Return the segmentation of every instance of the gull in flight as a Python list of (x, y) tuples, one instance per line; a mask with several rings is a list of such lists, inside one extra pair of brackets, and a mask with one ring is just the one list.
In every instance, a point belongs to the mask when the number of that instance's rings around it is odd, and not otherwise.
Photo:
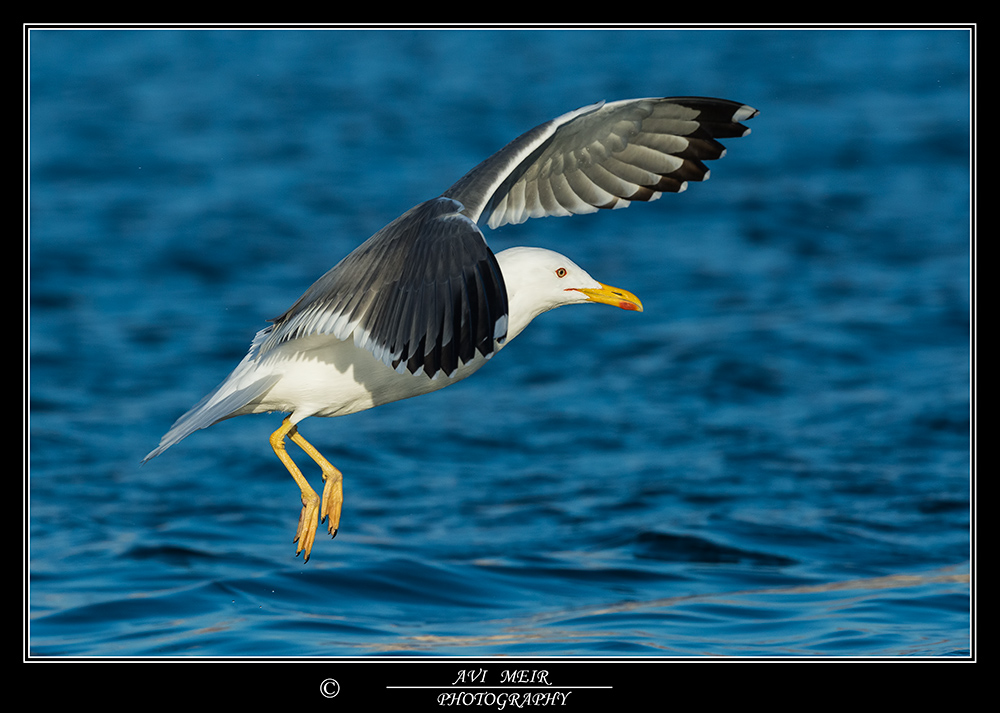
[[(298, 301), (255, 336), (246, 356), (223, 382), (176, 421), (144, 463), (192, 433), (234, 416), (281, 411), (289, 414), (270, 436), (271, 446), (301, 490), (302, 508), (294, 541), (308, 562), (320, 521), (327, 521), (330, 535), (338, 531), (343, 500), (342, 475), (297, 429), (304, 418), (341, 416), (444, 388), (473, 374), (541, 313), (563, 305), (597, 303), (641, 312), (641, 301), (628, 291), (602, 284), (564, 255), (538, 248), (517, 247), (493, 254), (478, 224), (483, 220), (491, 229), (543, 216), (565, 216), (626, 207), (633, 201), (651, 201), (665, 192), (682, 192), (689, 182), (709, 178), (704, 161), (721, 158), (726, 151), (719, 140), (749, 134), (741, 123), (758, 115), (757, 109), (737, 102), (701, 97), (672, 97), (601, 102), (574, 110), (526, 132), (470, 171), (441, 195), (415, 206), (374, 234), (309, 287)], [(286, 437), (302, 449), (320, 468), (325, 484), (320, 498), (285, 449)]]

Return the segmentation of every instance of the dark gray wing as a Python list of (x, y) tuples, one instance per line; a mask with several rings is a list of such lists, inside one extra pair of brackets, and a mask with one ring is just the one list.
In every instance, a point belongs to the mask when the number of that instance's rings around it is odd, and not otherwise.
[(463, 206), (455, 200), (441, 197), (416, 206), (375, 234), (314, 283), (288, 311), (274, 320), (269, 336), (259, 344), (259, 356), (289, 340), (315, 334), (331, 334), (343, 340), (353, 336), (356, 345), (368, 350), (396, 371), (431, 376), (452, 375), (461, 363), (468, 363), (478, 354), (488, 357), (495, 351), (494, 340), (504, 341), (507, 327), (507, 297), (500, 268), (476, 224), (461, 212)]
[(654, 200), (664, 192), (684, 191), (688, 182), (707, 179), (709, 172), (703, 161), (721, 158), (726, 150), (717, 139), (744, 136), (750, 131), (739, 123), (759, 114), (753, 107), (727, 100), (697, 97), (674, 97), (625, 100), (583, 107), (532, 129), (474, 168), (443, 194), (462, 203), (473, 222), (488, 216), (490, 227), (523, 222), (526, 218), (590, 213), (602, 208), (622, 208), (634, 200)]

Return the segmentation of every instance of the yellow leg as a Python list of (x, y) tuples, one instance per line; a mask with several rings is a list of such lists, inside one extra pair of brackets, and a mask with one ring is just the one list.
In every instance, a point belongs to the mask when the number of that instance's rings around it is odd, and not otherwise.
[(294, 441), (297, 434), (296, 426), (286, 417), (279, 428), (270, 435), (270, 443), (275, 453), (285, 466), (300, 488), (303, 507), (301, 512), (296, 536), (293, 541), (298, 543), (297, 555), (305, 550), (304, 562), (308, 561), (313, 544), (318, 523), (318, 514), (320, 499), (304, 477), (299, 469), (286, 451), (284, 443), (285, 436), (290, 436)]
[(343, 500), (342, 479), (342, 473), (326, 460), (318, 450), (293, 428), (289, 434), (290, 438), (320, 466), (325, 484), (322, 499), (322, 507), (320, 513), (320, 521), (328, 521), (328, 530), (332, 537), (336, 536), (338, 530)]

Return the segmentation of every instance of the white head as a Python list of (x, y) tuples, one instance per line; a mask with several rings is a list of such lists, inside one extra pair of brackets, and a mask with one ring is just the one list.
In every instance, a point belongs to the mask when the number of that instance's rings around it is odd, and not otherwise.
[(553, 308), (568, 304), (591, 303), (609, 304), (627, 310), (642, 311), (641, 302), (630, 292), (600, 283), (572, 261), (558, 253), (540, 248), (518, 247), (502, 251), (496, 255), (506, 286), (509, 307), (508, 340), (513, 338), (538, 315)]

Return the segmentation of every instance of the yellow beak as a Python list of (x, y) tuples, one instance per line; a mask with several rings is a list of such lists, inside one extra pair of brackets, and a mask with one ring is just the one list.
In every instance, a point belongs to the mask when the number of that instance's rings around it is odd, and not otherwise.
[(625, 290), (618, 288), (609, 286), (602, 283), (600, 288), (580, 288), (576, 290), (587, 296), (589, 300), (594, 302), (616, 306), (622, 309), (634, 311), (643, 311), (642, 305), (639, 299), (633, 294)]

